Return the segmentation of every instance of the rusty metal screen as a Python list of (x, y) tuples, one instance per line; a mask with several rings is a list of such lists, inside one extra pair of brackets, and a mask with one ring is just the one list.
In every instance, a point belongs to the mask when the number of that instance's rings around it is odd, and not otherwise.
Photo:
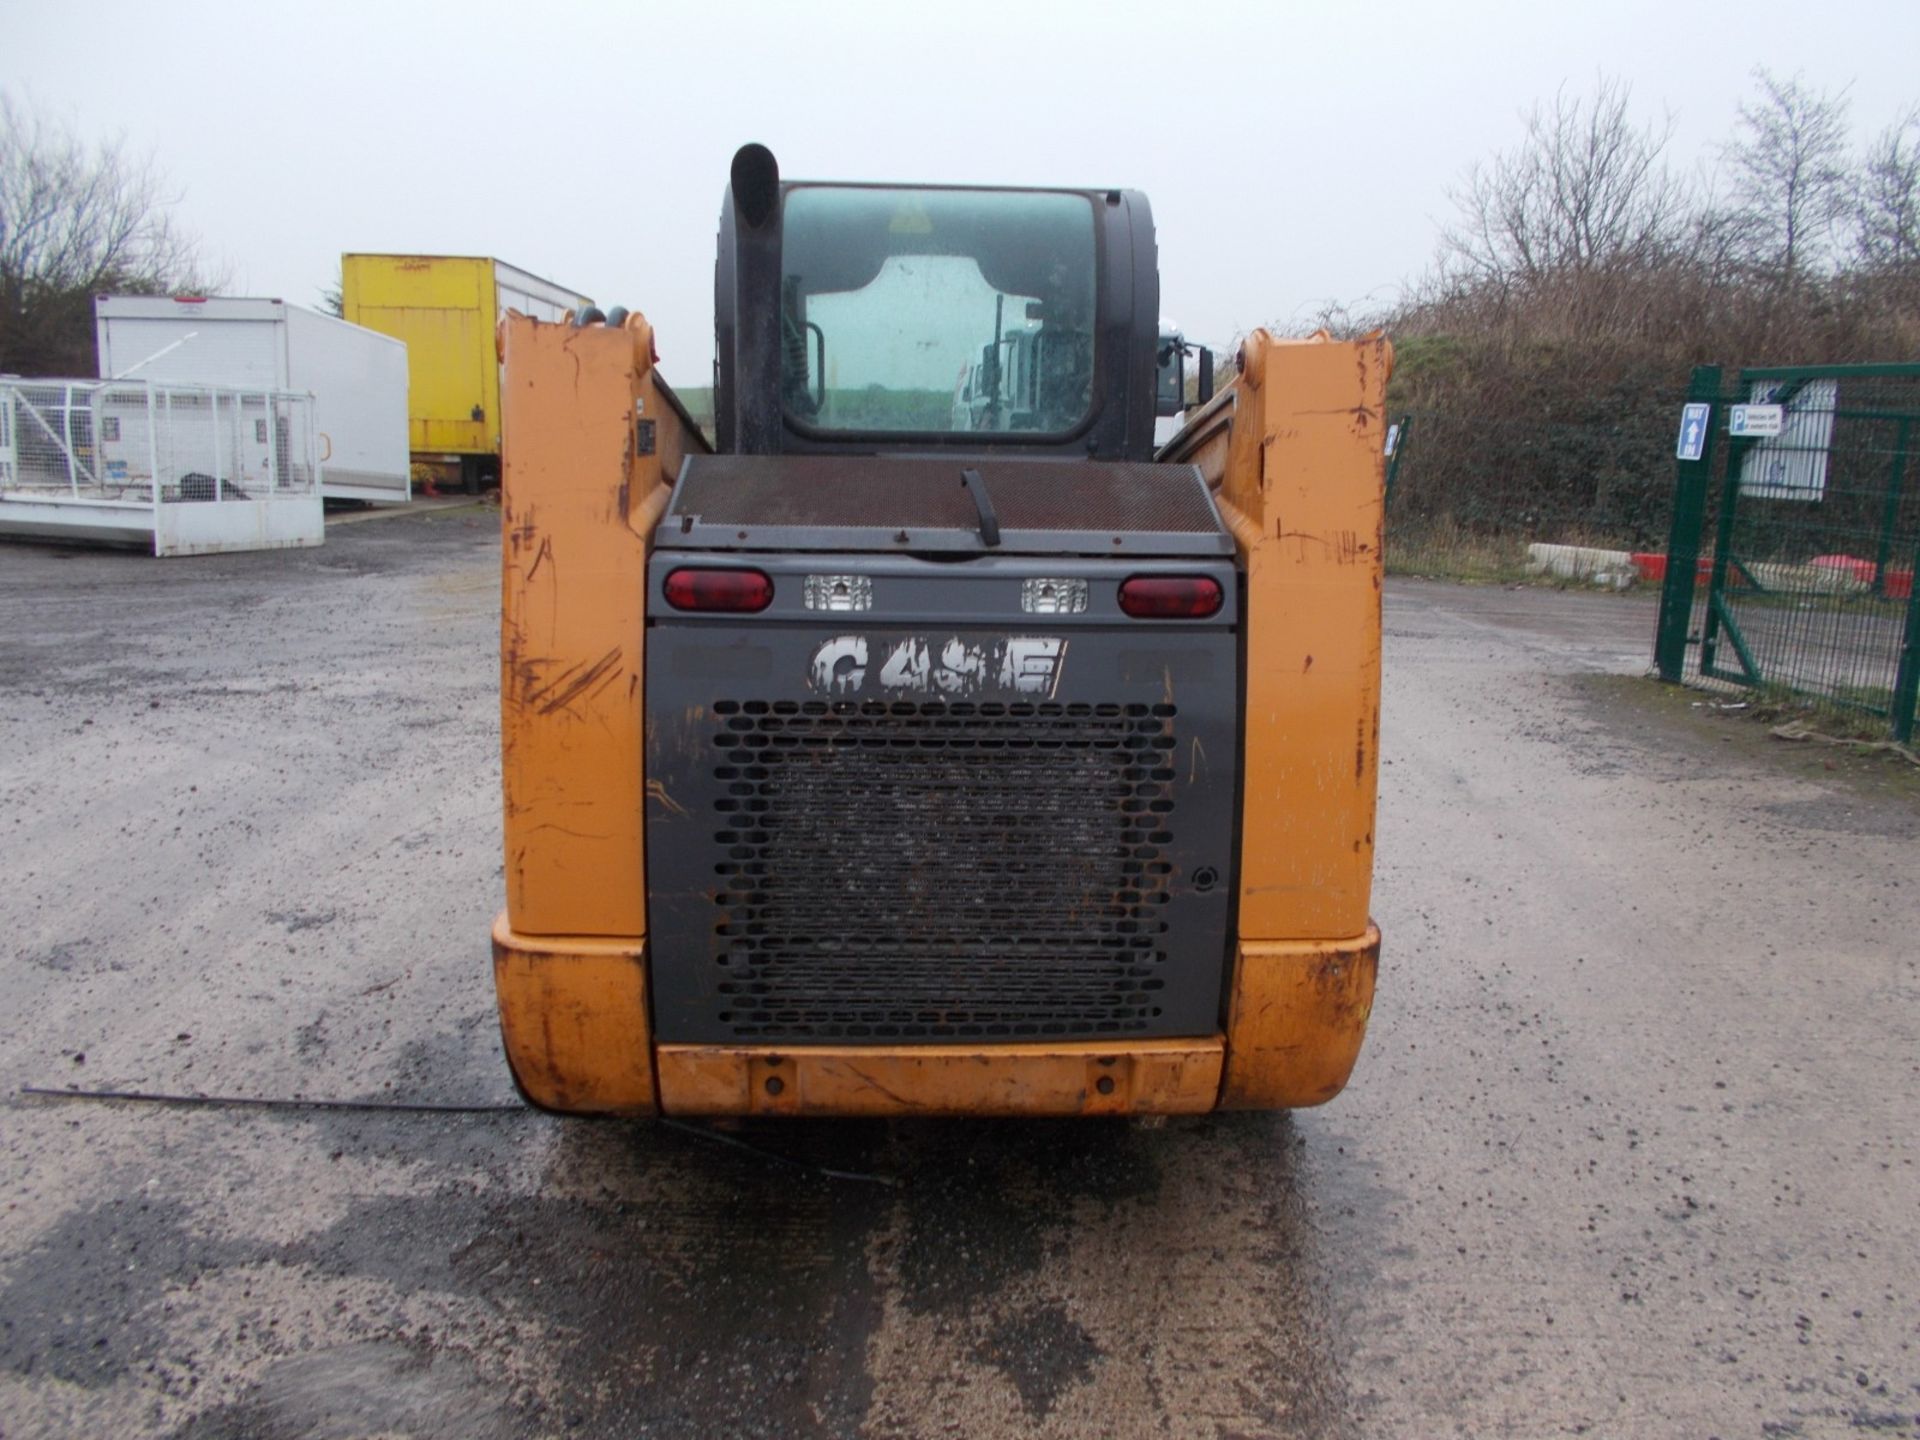
[(712, 919), (720, 938), (714, 1021), (737, 1038), (914, 1039), (1130, 1034), (1156, 1028), (1165, 966), (1177, 711), (1172, 705), (721, 702), (714, 706), (713, 779), (720, 790), (712, 839), (721, 859)]

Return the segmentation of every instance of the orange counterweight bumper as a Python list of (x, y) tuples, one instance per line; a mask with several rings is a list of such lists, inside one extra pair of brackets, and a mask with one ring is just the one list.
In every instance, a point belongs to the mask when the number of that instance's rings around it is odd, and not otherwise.
[(1201, 1113), (1219, 1108), (1290, 1108), (1321, 1104), (1342, 1090), (1360, 1049), (1370, 1011), (1380, 942), (1376, 927), (1351, 940), (1240, 944), (1225, 1032), (1196, 1038), (881, 1046), (736, 1047), (654, 1044), (648, 1010), (645, 941), (525, 936), (512, 932), (503, 913), (493, 927), (495, 975), (504, 1045), (515, 1080), (531, 1104), (563, 1113), (643, 1115), (1065, 1115)]

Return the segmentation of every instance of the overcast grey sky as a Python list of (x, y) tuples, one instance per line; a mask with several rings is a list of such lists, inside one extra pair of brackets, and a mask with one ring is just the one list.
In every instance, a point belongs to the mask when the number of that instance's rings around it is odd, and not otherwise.
[(703, 384), (711, 358), (711, 264), (719, 199), (732, 151), (747, 139), (770, 144), (789, 177), (1137, 186), (1149, 192), (1159, 229), (1164, 311), (1191, 335), (1220, 344), (1256, 323), (1301, 328), (1324, 300), (1384, 302), (1427, 262), (1462, 168), (1518, 138), (1523, 110), (1564, 83), (1584, 92), (1600, 71), (1627, 79), (1644, 116), (1673, 112), (1676, 164), (1711, 163), (1759, 64), (1850, 94), (1855, 132), (1864, 138), (1920, 98), (1920, 4), (1913, 0), (1548, 3), (1298, 3), (1191, 5), (972, 0), (939, 3), (493, 4), (60, 3), (10, 0), (0, 12), (0, 87), (63, 115), (89, 136), (122, 131), (156, 156), (181, 193), (180, 217), (233, 272), (232, 290), (314, 304), (345, 249), (491, 254), (654, 320), (668, 379)]

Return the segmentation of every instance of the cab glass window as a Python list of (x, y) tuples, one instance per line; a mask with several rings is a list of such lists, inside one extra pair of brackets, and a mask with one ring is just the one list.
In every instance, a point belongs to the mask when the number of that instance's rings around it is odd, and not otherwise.
[(783, 402), (789, 418), (808, 428), (833, 432), (1064, 434), (1088, 419), (1093, 396), (1097, 290), (1093, 206), (1087, 197), (1064, 193), (802, 186), (787, 192), (783, 220)]

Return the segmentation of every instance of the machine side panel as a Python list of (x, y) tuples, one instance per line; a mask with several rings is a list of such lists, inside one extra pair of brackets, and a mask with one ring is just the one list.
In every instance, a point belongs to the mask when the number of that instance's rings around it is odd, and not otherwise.
[(1242, 941), (1348, 939), (1367, 931), (1372, 873), (1380, 694), (1384, 400), (1392, 348), (1384, 337), (1281, 342), (1258, 330), (1244, 345), (1242, 374), (1162, 452), (1162, 459), (1199, 463), (1237, 540), (1246, 570), (1245, 750), (1238, 932)]
[(645, 933), (642, 742), (644, 585), (649, 540), (687, 447), (703, 445), (661, 398), (651, 371), (651, 329), (636, 315), (623, 328), (550, 326), (516, 314), (502, 323), (507, 431), (503, 470), (502, 737), (507, 902), (511, 927), (518, 934), (639, 937)]

